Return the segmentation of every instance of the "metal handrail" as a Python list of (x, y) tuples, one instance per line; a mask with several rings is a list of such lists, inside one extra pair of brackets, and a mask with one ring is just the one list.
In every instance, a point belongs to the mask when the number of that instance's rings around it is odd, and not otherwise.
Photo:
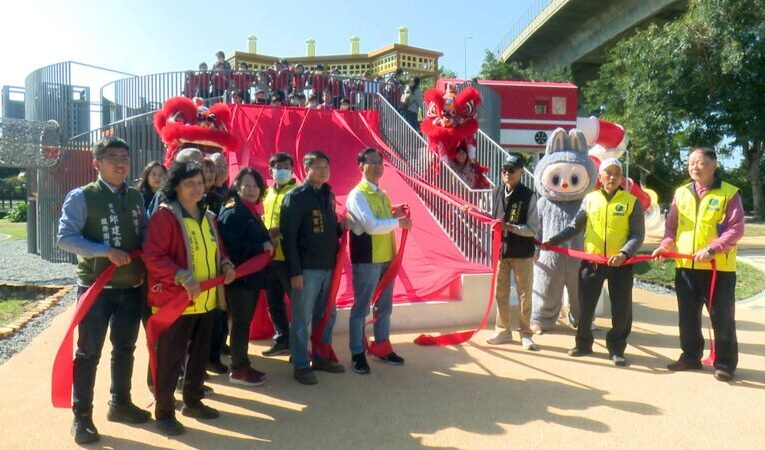
[[(487, 210), (491, 208), (491, 189), (472, 189), (445, 163), (430, 152), (426, 141), (400, 114), (386, 99), (378, 95), (372, 105), (380, 112), (380, 131), (389, 148), (398, 156), (390, 158), (391, 163), (408, 177), (407, 182), (417, 194), (445, 232), (469, 261), (490, 265), (491, 261), (491, 228), (476, 218), (462, 213), (450, 202), (423, 186), (418, 180), (441, 191)], [(434, 170), (438, 166), (442, 170)]]
[[(529, 6), (510, 29), (505, 33), (496, 46), (494, 53), (497, 57), (501, 57), (504, 52), (509, 46), (514, 41), (523, 33), (525, 32), (535, 19), (543, 13), (549, 7), (553, 0), (537, 0)], [(553, 15), (548, 12), (545, 17)]]

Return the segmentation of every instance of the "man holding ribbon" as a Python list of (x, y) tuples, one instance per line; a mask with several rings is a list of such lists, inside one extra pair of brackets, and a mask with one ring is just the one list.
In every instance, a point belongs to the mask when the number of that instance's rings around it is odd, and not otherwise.
[(616, 366), (623, 366), (627, 364), (624, 354), (632, 323), (632, 304), (633, 266), (623, 264), (636, 254), (645, 239), (643, 206), (636, 198), (621, 187), (624, 180), (621, 163), (616, 158), (609, 158), (600, 163), (599, 174), (600, 188), (585, 197), (581, 208), (571, 223), (557, 235), (552, 237), (545, 244), (557, 245), (570, 239), (584, 231), (584, 249), (587, 253), (604, 258), (604, 263), (582, 260), (579, 273), (580, 287), (580, 308), (575, 347), (568, 351), (569, 356), (577, 357), (592, 354), (593, 337), (591, 327), (604, 281), (608, 280), (612, 314), (612, 327), (607, 334), (606, 343), (610, 358)]
[(141, 260), (131, 258), (129, 253), (141, 247), (146, 228), (146, 217), (141, 193), (124, 183), (130, 173), (130, 153), (128, 143), (116, 137), (107, 137), (93, 147), (93, 166), (98, 173), (98, 180), (69, 192), (64, 202), (57, 236), (58, 246), (63, 250), (77, 255), (78, 299), (82, 296), (111, 262), (118, 267), (108, 284), (89, 309), (79, 325), (73, 376), (73, 419), (72, 434), (77, 445), (99, 441), (100, 436), (92, 420), (93, 395), (96, 373), (107, 330), (111, 327), (110, 338), (112, 344), (110, 401), (107, 416), (108, 421), (136, 424), (149, 421), (150, 413), (135, 406), (131, 399), (131, 381), (133, 368), (135, 344), (138, 335), (143, 300), (141, 287), (144, 281), (145, 269)]
[[(408, 229), (412, 227), (412, 220), (406, 216), (406, 211), (402, 205), (393, 212), (389, 197), (378, 185), (384, 169), (382, 156), (378, 150), (370, 147), (360, 151), (357, 160), (363, 178), (358, 185), (350, 192), (346, 201), (346, 207), (351, 219), (350, 250), (353, 275), (354, 302), (350, 314), (349, 327), (350, 349), (352, 356), (352, 369), (358, 374), (369, 374), (370, 368), (366, 359), (364, 333), (365, 320), (375, 293), (395, 254), (395, 228)], [(374, 305), (374, 330), (375, 344), (390, 347), (389, 336), (393, 297), (394, 281), (390, 280), (389, 284), (384, 287)], [(394, 365), (404, 365), (404, 359), (388, 348), (380, 359)]]
[[(717, 155), (713, 149), (701, 147), (692, 150), (689, 156), (688, 169), (692, 182), (677, 189), (666, 221), (664, 237), (659, 248), (653, 252), (653, 256), (660, 257), (676, 248), (679, 253), (693, 255), (693, 259), (678, 259), (676, 263), (675, 287), (678, 302), (680, 342), (682, 351), (679, 360), (666, 366), (670, 371), (698, 370), (702, 367), (701, 359), (704, 347), (704, 340), (701, 330), (701, 314), (704, 303), (709, 300), (710, 316), (714, 332), (715, 378), (720, 381), (729, 381), (733, 379), (738, 360), (738, 350), (735, 321), (735, 298), (737, 242), (744, 236), (744, 212), (741, 198), (738, 188), (721, 180), (717, 172)], [(713, 298), (709, 299), (710, 288), (716, 275)]]
[[(340, 234), (347, 228), (348, 220), (338, 221), (335, 209), (335, 197), (327, 183), (330, 174), (329, 157), (321, 151), (311, 151), (304, 156), (303, 165), (306, 175), (305, 182), (288, 193), (283, 201), (280, 223), (280, 230), (283, 237), (282, 244), (290, 276), (292, 309), (289, 344), (294, 368), (294, 376), (300, 383), (310, 385), (318, 383), (313, 370), (335, 373), (344, 373), (344, 367), (333, 360), (330, 351), (336, 309), (326, 312), (328, 296), (338, 253)], [(309, 326), (315, 329), (325, 315), (329, 313), (323, 333), (313, 347), (312, 362), (308, 355)]]

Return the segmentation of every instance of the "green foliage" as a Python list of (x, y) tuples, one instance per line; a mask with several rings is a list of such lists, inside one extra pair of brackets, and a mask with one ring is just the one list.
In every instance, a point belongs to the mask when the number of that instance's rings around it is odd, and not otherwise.
[[(674, 290), (675, 266), (674, 261), (668, 260), (664, 262), (644, 262), (636, 264), (634, 268), (635, 279), (651, 284), (657, 285)], [(758, 269), (748, 264), (738, 261), (737, 266), (736, 301), (746, 299), (765, 291), (765, 274)]]
[(27, 203), (17, 203), (12, 210), (8, 212), (7, 218), (10, 222), (17, 223), (22, 222), (26, 222), (27, 218), (27, 210), (28, 208)]
[(443, 66), (439, 67), (439, 76), (436, 78), (430, 77), (421, 79), (420, 84), (420, 90), (424, 91), (430, 88), (434, 87), (435, 83), (438, 78), (459, 78), (457, 73)]
[(572, 77), (570, 67), (556, 67), (540, 72), (531, 65), (527, 65), (512, 61), (510, 62), (505, 62), (498, 60), (494, 54), (489, 50), (485, 50), (485, 56), (479, 74), (479, 78), (483, 79), (498, 80), (542, 81), (559, 82), (564, 82), (571, 81)]
[(29, 299), (9, 298), (4, 298), (0, 300), (0, 326), (8, 324), (21, 315), (33, 304)]
[[(648, 176), (646, 183), (651, 186), (686, 177), (680, 149), (692, 146), (718, 146), (721, 150), (730, 151), (732, 146), (742, 148), (747, 169), (752, 194), (762, 191), (759, 174), (765, 135), (765, 41), (765, 0), (690, 0), (688, 12), (679, 20), (659, 27), (654, 25), (617, 44), (611, 51), (596, 80), (590, 83), (584, 91), (586, 109), (600, 116), (623, 124), (629, 131), (633, 161), (646, 169)], [(760, 214), (765, 214), (756, 194), (750, 201)], [(658, 186), (662, 201), (668, 201), (666, 190)], [(717, 145), (725, 138), (731, 143), (727, 145)]]

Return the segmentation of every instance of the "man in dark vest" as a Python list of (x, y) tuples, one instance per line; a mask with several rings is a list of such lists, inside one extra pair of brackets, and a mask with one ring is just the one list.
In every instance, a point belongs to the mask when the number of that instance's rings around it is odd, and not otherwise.
[(533, 271), (535, 251), (534, 239), (538, 232), (537, 197), (533, 191), (520, 182), (524, 172), (525, 160), (520, 153), (512, 153), (505, 159), (502, 170), (502, 184), (496, 187), (493, 194), (492, 218), (503, 221), (503, 238), (500, 261), (495, 286), (495, 299), (497, 307), (497, 314), (495, 328), (496, 334), (487, 340), (488, 344), (497, 345), (512, 342), (511, 324), (513, 311), (510, 304), (510, 278), (513, 273), (520, 307), (518, 316), (522, 348), (528, 350), (538, 350), (532, 338), (530, 323), (532, 300)]
[(146, 217), (141, 194), (125, 182), (130, 174), (130, 154), (127, 142), (115, 137), (107, 137), (93, 147), (93, 166), (98, 172), (98, 180), (69, 192), (64, 202), (57, 236), (58, 246), (63, 250), (77, 255), (78, 297), (82, 295), (111, 262), (118, 267), (102, 292), (79, 325), (77, 348), (74, 362), (73, 397), (74, 420), (72, 433), (76, 443), (81, 444), (96, 442), (100, 437), (92, 419), (93, 393), (97, 367), (108, 327), (111, 327), (110, 339), (112, 344), (111, 367), (111, 398), (107, 415), (108, 421), (128, 423), (143, 423), (150, 419), (150, 413), (135, 406), (131, 399), (131, 382), (135, 346), (141, 318), (142, 292), (145, 270), (140, 258), (131, 258), (128, 253), (141, 247), (146, 227)]

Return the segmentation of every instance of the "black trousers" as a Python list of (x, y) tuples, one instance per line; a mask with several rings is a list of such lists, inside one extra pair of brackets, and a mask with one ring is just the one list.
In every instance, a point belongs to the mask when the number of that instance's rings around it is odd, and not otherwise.
[(217, 309), (212, 311), (213, 317), (211, 336), (211, 342), (209, 356), (209, 361), (213, 363), (219, 363), (220, 361), (222, 348), (225, 344), (229, 333), (228, 318), (228, 314), (225, 310)]
[(184, 315), (177, 319), (160, 337), (157, 344), (157, 385), (155, 391), (155, 420), (173, 417), (175, 413), (175, 406), (174, 393), (178, 383), (179, 375), (185, 363), (185, 373), (183, 385), (183, 402), (189, 406), (195, 406), (203, 397), (203, 383), (207, 360), (210, 349), (211, 328), (213, 320), (212, 312), (201, 314)]
[[(142, 294), (141, 287), (124, 289), (104, 289), (78, 326), (78, 334), (77, 347), (74, 360), (73, 381), (73, 412), (77, 415), (86, 415), (92, 412), (93, 394), (97, 368), (108, 329), (111, 328), (110, 339), (112, 344), (111, 363), (111, 382), (110, 391), (113, 403), (126, 403), (131, 401), (131, 383), (134, 360), (134, 351), (140, 325)], [(86, 291), (88, 287), (78, 286), (77, 294), (78, 298)]]
[(265, 282), (268, 304), (268, 312), (275, 329), (274, 342), (288, 343), (290, 333), (285, 301), (284, 300), (285, 293), (290, 292), (290, 279), (286, 262), (282, 261), (272, 261), (265, 271)]
[(576, 346), (581, 349), (588, 350), (592, 348), (593, 338), (591, 327), (595, 311), (604, 281), (608, 281), (612, 315), (612, 327), (606, 335), (606, 343), (609, 354), (623, 356), (632, 324), (632, 304), (633, 270), (632, 264), (618, 267), (582, 261), (579, 274), (580, 278), (580, 303), (579, 320), (576, 337)]
[[(712, 270), (684, 269), (676, 269), (675, 284), (678, 303), (680, 338), (682, 352), (681, 359), (692, 361), (698, 361), (702, 358), (704, 347), (704, 338), (702, 332), (702, 311), (708, 300), (712, 274)], [(714, 340), (716, 359), (715, 367), (732, 371), (736, 369), (738, 361), (738, 348), (735, 321), (735, 298), (736, 272), (718, 272), (715, 291), (710, 314), (714, 335)]]
[(251, 324), (257, 304), (259, 293), (259, 289), (251, 289), (232, 286), (226, 286), (226, 294), (229, 310), (229, 315), (231, 319), (230, 341), (231, 353), (231, 370), (238, 370), (251, 366), (248, 356), (249, 332)]

